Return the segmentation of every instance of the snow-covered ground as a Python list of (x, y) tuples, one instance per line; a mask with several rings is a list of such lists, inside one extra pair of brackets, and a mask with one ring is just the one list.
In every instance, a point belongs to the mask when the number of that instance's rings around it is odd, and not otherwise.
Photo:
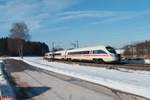
[[(2, 70), (2, 60), (0, 60), (0, 96), (5, 97), (5, 96), (9, 96), (11, 98), (12, 96), (13, 100), (15, 100), (14, 93), (11, 86), (5, 77), (5, 76)], [(3, 97), (3, 99), (4, 99), (4, 98)]]
[(145, 59), (144, 62), (145, 60), (145, 64), (150, 64), (150, 59)]
[[(150, 98), (150, 72), (146, 71), (138, 71), (122, 69), (118, 70), (102, 68), (92, 67), (83, 66), (75, 64), (67, 64), (55, 62), (49, 62), (45, 60), (42, 59), (44, 58), (36, 57), (26, 57), (22, 60), (25, 62), (36, 67), (37, 67), (51, 71), (78, 78), (96, 83), (102, 85), (115, 89), (126, 92), (138, 95), (145, 97)], [(21, 58), (13, 58), (18, 60)]]

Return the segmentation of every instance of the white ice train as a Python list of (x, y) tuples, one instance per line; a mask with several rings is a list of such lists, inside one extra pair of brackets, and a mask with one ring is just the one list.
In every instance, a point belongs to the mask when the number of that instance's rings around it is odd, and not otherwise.
[(78, 48), (70, 50), (66, 50), (53, 52), (46, 53), (44, 58), (49, 59), (55, 59), (62, 60), (60, 59), (67, 60), (73, 60), (88, 61), (94, 61), (96, 63), (107, 63), (118, 62), (120, 58), (119, 57), (115, 50), (115, 49), (110, 46), (96, 46), (94, 47)]

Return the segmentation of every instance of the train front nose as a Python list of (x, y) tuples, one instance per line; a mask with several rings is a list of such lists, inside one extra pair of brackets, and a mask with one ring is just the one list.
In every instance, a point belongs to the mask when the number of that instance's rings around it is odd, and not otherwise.
[(113, 62), (119, 62), (120, 60), (120, 55), (116, 54), (111, 54), (112, 63)]

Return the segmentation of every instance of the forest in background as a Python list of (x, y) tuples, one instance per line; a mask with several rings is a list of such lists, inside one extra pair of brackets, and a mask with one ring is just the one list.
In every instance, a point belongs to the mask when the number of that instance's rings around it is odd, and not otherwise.
[(19, 56), (20, 50), (19, 51), (20, 47), (20, 43), (22, 47), (22, 55), (25, 56), (43, 56), (45, 53), (49, 51), (49, 49), (48, 45), (42, 42), (26, 41), (22, 39), (17, 38), (13, 38), (5, 37), (4, 38), (0, 38), (0, 56)]

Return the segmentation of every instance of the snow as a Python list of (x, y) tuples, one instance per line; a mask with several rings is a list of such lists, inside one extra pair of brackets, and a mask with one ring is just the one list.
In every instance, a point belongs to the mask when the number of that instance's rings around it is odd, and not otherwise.
[(5, 77), (5, 76), (2, 70), (2, 62), (4, 61), (0, 60), (0, 88), (1, 86), (0, 91), (0, 96), (9, 96), (13, 97), (13, 100), (15, 100), (15, 98), (14, 93), (10, 84)]
[(145, 64), (150, 64), (150, 59), (145, 59)]
[(117, 54), (123, 54), (125, 50), (123, 49), (116, 49)]
[[(49, 62), (45, 60), (44, 61), (42, 57), (26, 57), (22, 60), (25, 62), (36, 67), (38, 67), (47, 70), (62, 74), (78, 78), (92, 82), (105, 86), (111, 88), (126, 92), (145, 97), (150, 98), (150, 72), (146, 71), (138, 71), (123, 69), (118, 69), (120, 70), (102, 68), (83, 66), (75, 64), (67, 64), (55, 62)], [(19, 58), (13, 58), (19, 60), (21, 59)]]

